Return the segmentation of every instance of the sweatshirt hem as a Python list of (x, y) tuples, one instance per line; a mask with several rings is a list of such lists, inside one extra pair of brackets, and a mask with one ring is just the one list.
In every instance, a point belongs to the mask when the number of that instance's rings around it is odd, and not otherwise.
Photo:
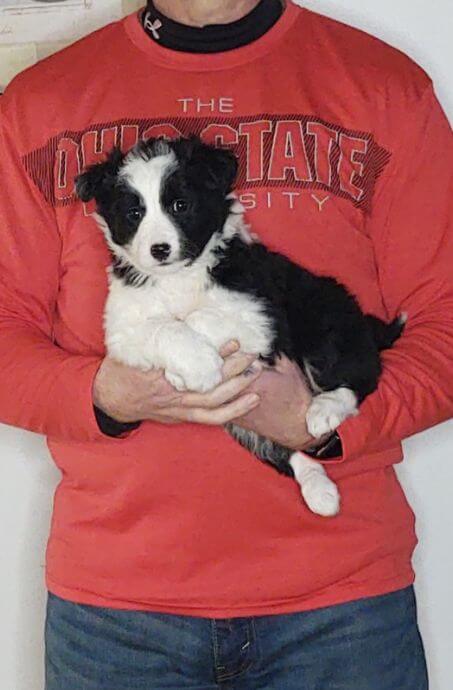
[(373, 584), (348, 585), (343, 587), (337, 587), (335, 592), (321, 593), (317, 595), (283, 600), (245, 605), (233, 605), (229, 606), (219, 605), (206, 606), (188, 605), (147, 601), (128, 601), (116, 598), (111, 598), (80, 589), (69, 588), (54, 581), (51, 577), (47, 576), (46, 581), (47, 587), (50, 593), (68, 601), (84, 605), (121, 610), (133, 610), (208, 618), (231, 618), (286, 614), (314, 610), (331, 606), (344, 604), (359, 599), (382, 595), (403, 589), (413, 584), (415, 577), (413, 572), (409, 572), (404, 575), (386, 580)]

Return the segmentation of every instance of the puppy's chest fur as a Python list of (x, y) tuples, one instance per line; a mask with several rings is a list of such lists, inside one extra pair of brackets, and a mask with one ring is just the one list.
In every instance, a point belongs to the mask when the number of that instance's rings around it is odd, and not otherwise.
[(255, 294), (225, 286), (218, 281), (206, 262), (202, 261), (175, 273), (166, 275), (140, 286), (128, 285), (112, 273), (110, 280), (110, 289), (105, 312), (105, 322), (106, 342), (109, 353), (127, 363), (131, 362), (126, 351), (128, 341), (131, 348), (136, 349), (137, 342), (143, 341), (134, 337), (142, 329), (160, 322), (163, 324), (173, 320), (182, 322), (218, 349), (229, 340), (236, 339), (244, 351), (268, 357), (274, 349), (275, 331), (273, 319), (269, 313), (264, 302)]

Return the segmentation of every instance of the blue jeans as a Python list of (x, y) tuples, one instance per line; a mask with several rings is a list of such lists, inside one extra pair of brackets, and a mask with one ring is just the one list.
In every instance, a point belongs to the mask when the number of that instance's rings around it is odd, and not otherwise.
[(74, 604), (49, 595), (46, 627), (46, 690), (214, 690), (218, 689), (233, 690), (427, 690), (428, 684), (424, 653), (416, 619), (414, 590), (410, 587), (396, 592), (308, 612), (247, 618), (213, 619), (134, 611), (124, 611)]

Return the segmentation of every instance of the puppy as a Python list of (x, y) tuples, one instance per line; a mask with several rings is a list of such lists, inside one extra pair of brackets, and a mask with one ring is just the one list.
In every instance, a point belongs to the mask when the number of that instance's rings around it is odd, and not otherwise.
[[(115, 148), (105, 162), (93, 165), (76, 178), (76, 189), (81, 201), (96, 200), (96, 219), (113, 254), (105, 316), (106, 347), (109, 355), (126, 364), (144, 369), (162, 368), (168, 381), (178, 390), (208, 391), (221, 382), (223, 361), (218, 352), (224, 343), (235, 338), (244, 352), (254, 353), (270, 365), (280, 353), (298, 363), (311, 387), (314, 396), (306, 414), (308, 432), (317, 439), (334, 430), (349, 416), (357, 413), (360, 402), (376, 388), (381, 370), (380, 351), (392, 345), (402, 332), (404, 319), (398, 318), (388, 325), (372, 315), (364, 315), (354, 297), (333, 278), (319, 277), (251, 238), (244, 217), (244, 211), (232, 192), (237, 170), (237, 160), (231, 151), (208, 146), (195, 137), (170, 141), (161, 139), (142, 141), (126, 154)], [(304, 455), (230, 423), (225, 428), (238, 442), (285, 475), (296, 478), (308, 507), (318, 515), (333, 516), (339, 511), (339, 495), (335, 484), (328, 478), (321, 464)]]

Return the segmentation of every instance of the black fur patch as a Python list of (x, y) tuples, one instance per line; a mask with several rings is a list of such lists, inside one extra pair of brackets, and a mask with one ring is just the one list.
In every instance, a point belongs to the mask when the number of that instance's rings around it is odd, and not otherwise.
[(133, 266), (117, 259), (116, 257), (113, 257), (112, 269), (115, 276), (122, 280), (125, 285), (132, 285), (136, 287), (140, 287), (146, 284), (149, 279), (149, 277), (140, 272)]
[[(222, 229), (230, 210), (231, 203), (225, 198), (231, 190), (237, 171), (237, 162), (235, 156), (228, 150), (218, 149), (202, 144), (196, 137), (187, 140), (183, 139), (168, 143), (177, 158), (177, 167), (166, 179), (161, 191), (161, 206), (180, 230), (183, 243), (181, 259), (195, 260), (202, 252), (214, 233)], [(175, 200), (183, 200), (186, 204), (186, 211), (175, 213), (172, 207)]]
[[(160, 192), (160, 206), (181, 234), (181, 259), (194, 260), (199, 256), (214, 233), (222, 229), (232, 204), (226, 198), (232, 187), (237, 173), (237, 160), (232, 152), (203, 144), (197, 137), (172, 141), (150, 139), (137, 143), (131, 154), (148, 161), (155, 157), (173, 152), (177, 161), (175, 169), (164, 179)], [(76, 178), (76, 189), (79, 197), (85, 202), (95, 199), (98, 212), (108, 224), (112, 241), (120, 246), (127, 245), (133, 238), (146, 211), (145, 201), (131, 185), (119, 177), (119, 172), (125, 161), (125, 157), (119, 149), (113, 149), (105, 162), (93, 165)], [(177, 212), (174, 207), (176, 201), (184, 202), (186, 209)], [(137, 218), (131, 218), (135, 210)]]
[(212, 279), (227, 288), (251, 294), (264, 303), (267, 312), (275, 327), (276, 334), (273, 349), (274, 356), (281, 353), (296, 361), (303, 371), (308, 363), (317, 386), (324, 391), (329, 391), (345, 385), (355, 392), (360, 402), (376, 388), (381, 369), (379, 353), (383, 345), (388, 348), (402, 331), (401, 321), (388, 325), (376, 317), (365, 316), (353, 296), (333, 278), (317, 276), (292, 262), (283, 255), (269, 251), (262, 243), (246, 244), (238, 237), (234, 237), (219, 254), (219, 262), (211, 271)]
[[(211, 280), (227, 289), (249, 294), (262, 304), (273, 327), (274, 336), (268, 361), (272, 363), (281, 352), (294, 361), (314, 384), (315, 392), (347, 387), (355, 393), (359, 403), (376, 389), (381, 371), (380, 351), (392, 345), (402, 332), (404, 321), (396, 318), (390, 325), (374, 316), (364, 314), (354, 296), (333, 278), (317, 276), (278, 253), (272, 252), (260, 243), (247, 244), (236, 235), (216, 251), (217, 262), (210, 271)], [(203, 144), (198, 138), (174, 141), (150, 140), (140, 143), (133, 151), (145, 160), (173, 151), (177, 164), (163, 180), (160, 192), (160, 205), (181, 233), (182, 258), (192, 263), (200, 255), (213, 235), (221, 232), (231, 208), (231, 201), (226, 198), (233, 187), (238, 163), (231, 152)], [(105, 163), (93, 166), (77, 179), (77, 190), (82, 200), (96, 199), (98, 211), (108, 223), (113, 241), (121, 246), (130, 241), (140, 224), (131, 221), (131, 209), (146, 212), (144, 202), (131, 186), (118, 181), (118, 173), (124, 160), (120, 151), (114, 150)], [(292, 451), (257, 435), (245, 431), (234, 425), (228, 425), (226, 430), (245, 447), (286, 475), (293, 475), (288, 461)], [(115, 262), (113, 270), (126, 284), (141, 286), (147, 280), (134, 267)]]

